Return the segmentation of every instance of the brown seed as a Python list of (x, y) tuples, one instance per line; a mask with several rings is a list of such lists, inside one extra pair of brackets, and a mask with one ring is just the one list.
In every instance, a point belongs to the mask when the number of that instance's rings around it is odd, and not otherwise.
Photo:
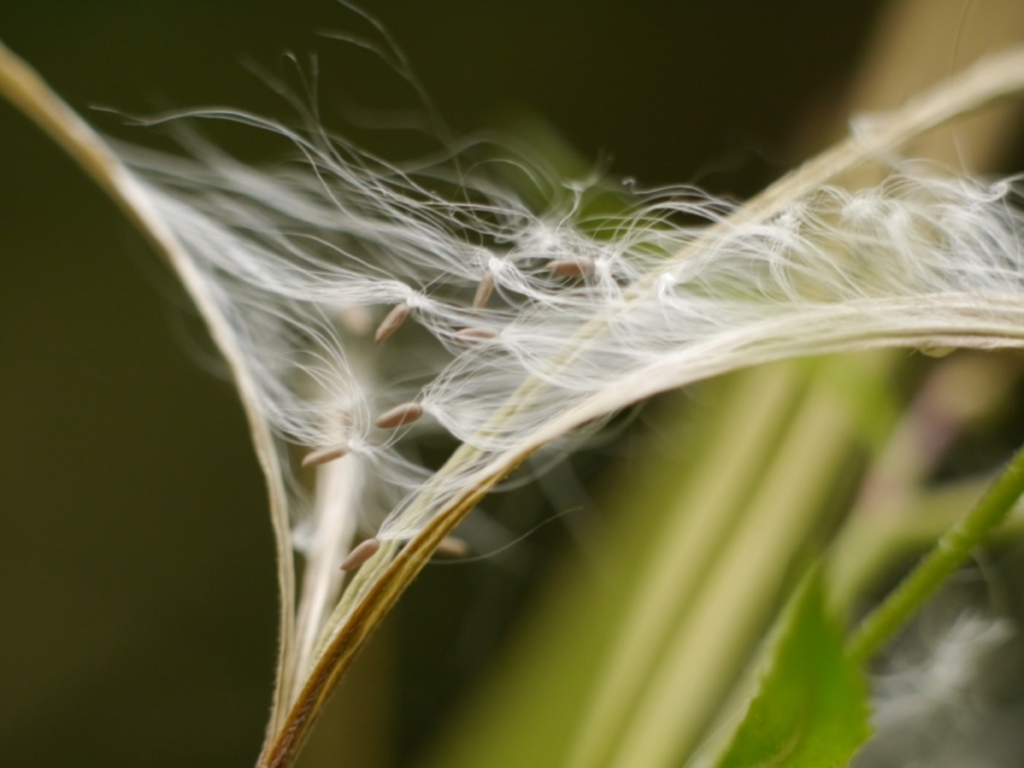
[(315, 467), (341, 458), (349, 452), (349, 447), (345, 444), (333, 445), (309, 452), (302, 460), (301, 465), (304, 468)]
[(409, 316), (411, 312), (411, 307), (407, 304), (403, 302), (395, 306), (383, 320), (378, 327), (374, 336), (374, 342), (379, 345), (387, 341), (402, 325)]
[(351, 551), (343, 562), (340, 567), (342, 571), (350, 572), (357, 569), (380, 550), (381, 545), (380, 541), (375, 538), (370, 538), (362, 542), (354, 548)]
[(469, 545), (463, 540), (453, 537), (446, 537), (439, 543), (434, 552), (435, 556), (443, 558), (460, 559), (465, 557), (469, 552)]
[(376, 426), (385, 429), (394, 428), (417, 421), (423, 414), (423, 407), (418, 403), (414, 402), (410, 402), (395, 407), (380, 415), (375, 422)]
[(580, 257), (570, 257), (572, 258), (556, 259), (552, 260), (547, 263), (546, 268), (556, 276), (579, 278), (593, 274), (595, 267), (593, 260)]
[(493, 273), (488, 271), (481, 279), (477, 287), (472, 306), (475, 309), (481, 309), (485, 308), (495, 289), (495, 279)]
[(452, 335), (460, 341), (471, 342), (476, 342), (488, 340), (496, 338), (499, 332), (495, 329), (483, 327), (467, 327), (457, 331)]

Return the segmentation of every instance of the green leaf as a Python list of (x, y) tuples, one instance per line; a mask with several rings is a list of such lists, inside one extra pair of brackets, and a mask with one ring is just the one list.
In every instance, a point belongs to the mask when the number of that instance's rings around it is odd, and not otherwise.
[(869, 736), (867, 693), (861, 669), (844, 655), (842, 633), (826, 611), (820, 573), (816, 568), (804, 580), (783, 616), (767, 673), (732, 741), (717, 768), (766, 768), (773, 765), (791, 768), (823, 768), (846, 765)]

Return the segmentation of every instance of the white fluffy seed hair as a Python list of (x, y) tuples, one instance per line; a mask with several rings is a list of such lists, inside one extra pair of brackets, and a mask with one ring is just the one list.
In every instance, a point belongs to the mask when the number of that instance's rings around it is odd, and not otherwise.
[[(645, 396), (735, 368), (788, 357), (895, 344), (922, 346), (1018, 346), (1024, 336), (1022, 218), (1013, 183), (944, 177), (925, 164), (904, 164), (879, 186), (852, 193), (836, 187), (815, 188), (766, 220), (726, 219), (735, 206), (686, 187), (658, 191), (627, 199), (617, 191), (623, 214), (587, 219), (587, 186), (561, 183), (522, 157), (512, 161), (551, 202), (549, 210), (538, 211), (480, 167), (450, 161), (408, 169), (381, 161), (315, 127), (299, 131), (248, 114), (224, 111), (190, 116), (222, 117), (283, 134), (299, 151), (293, 162), (257, 169), (192, 140), (193, 160), (122, 147), (122, 157), (141, 179), (160, 213), (186, 249), (232, 329), (258, 390), (259, 411), (283, 441), (316, 450), (342, 443), (384, 487), (388, 503), (416, 491), (429, 475), (397, 449), (405, 431), (442, 427), (475, 450), (475, 457), (430, 494), (434, 502), (411, 510), (399, 504), (377, 536), (402, 539), (412, 535), (452, 493), (504, 452), (525, 453)], [(424, 418), (386, 431), (374, 425), (381, 413), (408, 402), (423, 410)]]
[[(0, 91), (64, 147), (149, 237), (185, 283), (235, 378), (267, 479), (280, 562), (282, 621), (279, 676), (270, 733), (301, 737), (304, 720), (286, 719), (322, 650), (335, 641), (356, 607), (374, 599), (374, 586), (407, 541), (412, 560), (439, 530), (423, 528), (440, 513), (441, 534), (483, 493), (534, 450), (594, 427), (602, 418), (647, 396), (734, 369), (789, 357), (891, 345), (988, 348), (1024, 346), (1022, 215), (1013, 183), (946, 177), (923, 165), (903, 164), (880, 186), (851, 193), (825, 183), (870, 158), (890, 155), (908, 139), (995, 99), (1024, 90), (1024, 49), (991, 58), (822, 155), (741, 208), (684, 187), (632, 196), (616, 191), (618, 215), (589, 215), (595, 185), (565, 183), (527, 157), (502, 160), (522, 181), (514, 188), (453, 145), (441, 161), (405, 167), (385, 162), (326, 132), (297, 99), (302, 128), (292, 128), (239, 111), (186, 112), (182, 117), (227, 119), (284, 136), (296, 150), (292, 161), (257, 169), (183, 132), (190, 158), (104, 143), (28, 66), (0, 44)], [(442, 427), (463, 443), (436, 474), (419, 465), (405, 433)], [(359, 526), (378, 542), (379, 552), (364, 562), (341, 593), (346, 554)], [(309, 499), (297, 467), (312, 452), (317, 481)], [(298, 586), (292, 548), (305, 558)], [(404, 72), (404, 58), (383, 56)], [(526, 199), (547, 201), (540, 211)]]
[(1005, 618), (997, 619), (975, 614), (966, 614), (957, 617), (937, 638), (932, 638), (926, 647), (919, 650), (920, 658), (917, 662), (898, 656), (890, 660), (891, 670), (873, 679), (876, 728), (898, 734), (915, 727), (927, 726), (930, 719), (938, 715), (956, 716), (957, 711), (971, 715), (972, 695), (977, 687), (980, 668), (988, 655), (1008, 641), (1013, 634), (1012, 622)]
[[(1022, 215), (1012, 182), (943, 177), (924, 164), (902, 166), (879, 186), (852, 192), (836, 187), (817, 188), (765, 221), (726, 220), (734, 206), (685, 187), (664, 189), (628, 200), (617, 190), (624, 214), (587, 219), (587, 186), (561, 183), (521, 157), (513, 161), (553, 204), (540, 213), (477, 165), (471, 174), (452, 161), (410, 170), (383, 162), (318, 129), (299, 131), (239, 112), (189, 114), (225, 118), (285, 134), (300, 151), (293, 163), (255, 169), (193, 139), (193, 161), (122, 146), (122, 155), (202, 274), (237, 339), (257, 387), (260, 413), (283, 440), (316, 450), (341, 443), (382, 483), (395, 489), (388, 502), (414, 493), (429, 474), (396, 450), (404, 431), (442, 427), (477, 453), (451, 480), (458, 485), (504, 452), (526, 452), (645, 396), (730, 370), (784, 357), (899, 343), (922, 346), (1019, 345), (1024, 333)], [(377, 536), (406, 539), (427, 521), (433, 504), (411, 512), (398, 505)], [(380, 430), (374, 421), (389, 409), (412, 401), (426, 416), (415, 425)], [(430, 495), (438, 505), (456, 488), (441, 488)], [(481, 302), (480, 283), (496, 295)], [(584, 267), (563, 271), (565, 260)], [(392, 328), (398, 305), (401, 327)]]
[(1007, 654), (1014, 632), (1011, 620), (969, 612), (960, 614), (938, 632), (923, 629), (919, 623), (914, 634), (907, 637), (888, 658), (884, 672), (872, 677), (873, 721), (875, 735), (854, 761), (855, 768), (892, 765), (978, 766), (1015, 764), (1014, 759), (1007, 760), (1006, 744), (1001, 742), (1001, 710), (992, 672), (1001, 656)]

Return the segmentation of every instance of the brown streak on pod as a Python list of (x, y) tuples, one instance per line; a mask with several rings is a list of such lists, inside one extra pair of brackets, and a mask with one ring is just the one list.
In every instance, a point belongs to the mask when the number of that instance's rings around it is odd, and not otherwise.
[(594, 263), (590, 259), (575, 257), (570, 258), (555, 259), (548, 262), (546, 268), (552, 273), (557, 276), (579, 278), (593, 274), (595, 267)]
[(375, 422), (377, 427), (386, 429), (398, 427), (418, 420), (423, 414), (423, 407), (418, 403), (414, 402), (410, 402), (395, 407), (380, 415)]
[(302, 460), (301, 465), (304, 468), (315, 467), (341, 458), (348, 454), (350, 448), (345, 444), (338, 444), (340, 445), (329, 446), (309, 452)]
[(407, 304), (403, 302), (395, 306), (382, 321), (375, 332), (374, 339), (375, 344), (381, 345), (389, 339), (402, 325), (409, 316), (412, 308)]
[(370, 538), (362, 542), (351, 551), (343, 562), (340, 567), (341, 571), (350, 572), (356, 570), (375, 554), (379, 551), (381, 544), (379, 540), (375, 538)]
[(478, 310), (485, 308), (495, 289), (495, 281), (494, 274), (488, 270), (482, 277), (477, 287), (472, 304), (473, 308)]

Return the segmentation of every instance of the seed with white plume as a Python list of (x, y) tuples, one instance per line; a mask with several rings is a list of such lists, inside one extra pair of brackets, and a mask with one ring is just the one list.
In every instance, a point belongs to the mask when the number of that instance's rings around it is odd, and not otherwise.
[(499, 335), (497, 329), (482, 327), (467, 327), (457, 331), (452, 335), (461, 341), (472, 342), (479, 342), (494, 339)]
[[(898, 173), (878, 187), (853, 192), (818, 186), (770, 217), (695, 230), (694, 217), (721, 222), (731, 206), (690, 191), (670, 190), (643, 198), (608, 231), (593, 233), (577, 228), (568, 214), (541, 218), (513, 194), (483, 181), (461, 193), (472, 201), (451, 209), (430, 199), (411, 181), (366, 161), (342, 163), (338, 151), (279, 127), (297, 143), (319, 170), (265, 173), (213, 156), (204, 164), (126, 149), (155, 205), (186, 246), (237, 335), (268, 423), (289, 440), (316, 446), (335, 442), (331, 408), (366, 414), (378, 386), (359, 371), (342, 326), (329, 321), (341, 307), (394, 306), (377, 335), (390, 336), (401, 322), (416, 322), (437, 338), (444, 353), (400, 349), (386, 380), (408, 402), (377, 417), (376, 425), (389, 430), (421, 418), (425, 401), (438, 424), (482, 453), (431, 496), (442, 505), (449, 490), (502, 452), (525, 451), (639, 398), (739, 367), (787, 357), (897, 343), (920, 347), (1018, 346), (1024, 338), (1024, 229), (1011, 185)], [(376, 480), (408, 494), (427, 477), (394, 451), (393, 438), (371, 439), (361, 416), (355, 429)], [(489, 249), (510, 301), (500, 307), (466, 308), (463, 297), (481, 286), (480, 249)], [(430, 512), (399, 505), (383, 531), (407, 536), (428, 521)], [(542, 383), (513, 408), (503, 408), (529, 378)], [(567, 253), (539, 272), (534, 265), (539, 254)], [(418, 378), (395, 384), (414, 358)], [(588, 275), (593, 278), (566, 286), (559, 276)], [(406, 315), (412, 292), (416, 311)], [(670, 225), (677, 212), (686, 224)]]
[(464, 540), (454, 537), (445, 537), (438, 545), (434, 551), (434, 555), (441, 558), (456, 559), (460, 559), (466, 557), (469, 552), (469, 546)]
[[(817, 184), (753, 215), (730, 217), (736, 206), (687, 188), (645, 193), (594, 227), (585, 210), (588, 191), (533, 170), (529, 158), (517, 159), (553, 206), (540, 214), (523, 196), (485, 176), (420, 165), (411, 171), (381, 162), (310, 124), (305, 132), (236, 112), (227, 118), (282, 134), (297, 146), (303, 161), (263, 172), (193, 143), (198, 162), (134, 149), (122, 150), (151, 205), (188, 250), (195, 276), (230, 327), (266, 425), (288, 442), (321, 447), (338, 440), (333, 413), (350, 411), (369, 481), (384, 487), (394, 510), (381, 532), (399, 538), (413, 534), (474, 475), (512, 455), (522, 455), (640, 398), (734, 369), (788, 357), (896, 344), (923, 348), (1021, 346), (1024, 341), (1024, 228), (1012, 185), (934, 177), (908, 165), (879, 186), (853, 192)], [(429, 505), (406, 504), (431, 476), (395, 447), (396, 435), (373, 434), (372, 424), (391, 430), (421, 417), (429, 402), (432, 428), (442, 427), (467, 446), (457, 466), (433, 481)], [(405, 323), (416, 322), (439, 342), (364, 359), (358, 340), (338, 318), (343, 311), (393, 306), (376, 333), (383, 341)], [(381, 380), (403, 405), (371, 418)], [(500, 284), (505, 302), (490, 307), (491, 282)]]
[(355, 571), (380, 550), (381, 544), (379, 540), (375, 538), (370, 538), (362, 542), (354, 548), (352, 550), (343, 562), (340, 567), (342, 571), (349, 572)]
[(312, 451), (303, 458), (301, 464), (303, 468), (310, 468), (331, 462), (341, 458), (349, 453), (349, 448), (347, 444), (339, 444)]
[(474, 295), (473, 304), (474, 309), (482, 309), (486, 307), (495, 289), (495, 279), (493, 273), (488, 270), (483, 276), (478, 284)]
[(391, 310), (378, 327), (374, 337), (374, 341), (377, 345), (381, 345), (386, 341), (405, 323), (411, 312), (411, 308), (408, 304), (403, 302), (397, 305)]
[(376, 426), (380, 428), (387, 429), (396, 428), (400, 426), (414, 422), (421, 418), (423, 414), (423, 407), (418, 403), (414, 402), (410, 402), (395, 407), (378, 416), (375, 422)]
[(580, 278), (593, 274), (595, 270), (595, 265), (593, 261), (589, 259), (581, 257), (571, 257), (565, 258), (553, 259), (546, 264), (546, 268), (553, 274), (557, 276), (564, 277)]

